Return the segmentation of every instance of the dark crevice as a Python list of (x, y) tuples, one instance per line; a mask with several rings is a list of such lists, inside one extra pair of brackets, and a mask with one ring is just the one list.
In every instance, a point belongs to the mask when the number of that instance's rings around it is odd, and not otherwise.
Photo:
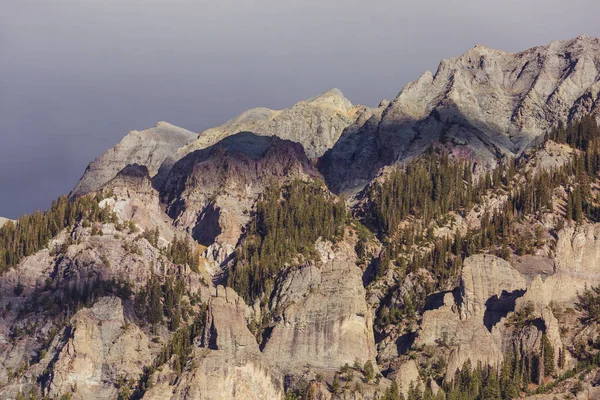
[(516, 300), (524, 295), (526, 290), (517, 290), (510, 292), (503, 290), (500, 296), (496, 295), (488, 299), (485, 304), (486, 308), (484, 315), (484, 324), (490, 333), (495, 325), (510, 312), (514, 311), (515, 309)]

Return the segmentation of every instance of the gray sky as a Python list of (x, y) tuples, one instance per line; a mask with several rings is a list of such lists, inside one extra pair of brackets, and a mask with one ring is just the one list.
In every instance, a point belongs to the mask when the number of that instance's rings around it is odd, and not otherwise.
[(283, 108), (337, 86), (352, 102), (375, 106), (384, 98), (393, 98), (404, 85), (428, 69), (434, 71), (441, 59), (456, 56), (479, 43), (507, 51), (516, 51), (558, 39), (568, 39), (583, 33), (600, 37), (600, 3), (596, 0), (444, 1), (359, 0), (228, 0), (194, 1), (172, 0), (0, 0), (0, 215), (10, 218), (48, 206), (53, 198), (70, 191), (90, 161), (120, 140), (129, 130), (147, 128), (162, 120), (198, 132), (219, 124), (246, 109), (257, 106)]

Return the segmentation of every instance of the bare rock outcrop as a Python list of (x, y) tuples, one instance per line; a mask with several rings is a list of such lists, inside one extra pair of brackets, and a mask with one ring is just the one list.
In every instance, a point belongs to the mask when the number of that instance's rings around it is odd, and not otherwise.
[(156, 373), (153, 377), (154, 385), (145, 393), (144, 400), (170, 399), (174, 400), (197, 399), (216, 400), (237, 399), (241, 400), (278, 399), (283, 397), (283, 387), (282, 380), (261, 354), (255, 338), (248, 329), (246, 319), (250, 311), (242, 299), (232, 289), (218, 286), (214, 296), (210, 299), (202, 342), (203, 346), (194, 348), (193, 367), (176, 379), (171, 378), (168, 370)]
[(371, 309), (366, 305), (365, 292), (362, 283), (362, 271), (355, 265), (356, 255), (352, 247), (343, 241), (335, 245), (327, 242), (317, 242), (317, 248), (321, 256), (321, 262), (317, 265), (307, 264), (291, 271), (278, 286), (272, 308), (283, 310), (279, 322), (274, 326), (262, 352), (274, 364), (287, 371), (297, 371), (308, 365), (315, 368), (336, 369), (347, 363), (351, 365), (357, 358), (363, 365), (368, 359), (374, 363), (376, 354), (373, 334)]
[[(492, 255), (475, 255), (466, 259), (461, 274), (458, 302), (451, 292), (445, 293), (442, 307), (424, 312), (416, 341), (416, 345), (443, 346), (449, 348), (449, 353), (446, 379), (452, 379), (456, 370), (462, 367), (468, 359), (475, 364), (479, 362), (489, 365), (498, 365), (503, 359), (502, 341), (492, 334), (492, 327), (500, 321), (501, 317), (514, 309), (515, 298), (513, 292), (520, 296), (526, 287), (526, 280), (506, 261)], [(507, 309), (501, 304), (507, 300), (510, 304)], [(495, 316), (499, 311), (502, 316)]]
[(388, 378), (396, 382), (401, 393), (406, 397), (408, 394), (411, 387), (423, 391), (424, 389), (424, 384), (415, 361), (416, 360), (406, 360), (402, 362), (394, 368), (394, 372), (392, 372)]
[(147, 167), (151, 177), (157, 175), (162, 164), (168, 158), (178, 157), (176, 151), (181, 147), (189, 143), (197, 138), (197, 134), (164, 122), (159, 122), (155, 127), (141, 131), (132, 131), (121, 140), (121, 142), (90, 163), (82, 177), (71, 193), (72, 196), (80, 196), (95, 191), (116, 176), (118, 172), (130, 164), (138, 164)]
[(577, 294), (582, 292), (587, 287), (600, 285), (600, 224), (587, 224), (580, 226), (568, 226), (559, 232), (556, 248), (555, 267), (554, 274), (544, 279), (539, 275), (533, 280), (526, 293), (520, 301), (523, 304), (530, 302), (542, 308), (552, 303), (566, 307), (572, 307), (577, 299)]
[(472, 256), (466, 259), (461, 274), (460, 286), (461, 298), (460, 311), (462, 319), (482, 315), (486, 310), (486, 302), (495, 295), (498, 298), (502, 296), (503, 292), (508, 293), (526, 289), (527, 284), (524, 277), (506, 261), (495, 256), (482, 254)]
[(143, 231), (153, 231), (158, 228), (160, 243), (163, 247), (173, 240), (175, 235), (184, 236), (184, 232), (178, 232), (172, 225), (172, 221), (165, 212), (160, 202), (159, 192), (154, 188), (150, 175), (146, 166), (135, 164), (130, 164), (124, 168), (112, 179), (100, 188), (100, 191), (111, 195), (100, 202), (100, 207), (108, 206), (115, 212), (121, 221), (134, 221), (139, 229)]
[(240, 353), (255, 354), (259, 354), (259, 348), (256, 339), (248, 329), (247, 325), (247, 321), (250, 311), (243, 300), (232, 288), (228, 287), (218, 286), (216, 290), (216, 296), (211, 298), (208, 310), (205, 331), (203, 337), (203, 342), (204, 346), (214, 350), (218, 350), (233, 354)]
[(161, 191), (163, 202), (168, 205), (168, 213), (175, 221), (176, 226), (189, 230), (200, 243), (209, 245), (216, 241), (220, 243), (236, 246), (243, 228), (249, 220), (252, 208), (259, 195), (267, 186), (294, 179), (308, 179), (317, 178), (319, 174), (305, 155), (301, 145), (275, 137), (258, 136), (247, 131), (226, 138), (214, 146), (193, 152), (184, 157), (174, 165)]
[(143, 373), (143, 367), (151, 363), (150, 340), (138, 327), (132, 324), (126, 326), (121, 299), (114, 297), (107, 297), (99, 300), (92, 308), (80, 310), (71, 320), (70, 325), (67, 329), (69, 336), (56, 361), (53, 366), (48, 387), (48, 395), (52, 397), (70, 393), (74, 399), (114, 399), (118, 393), (115, 384), (119, 378), (136, 379)]
[(309, 100), (302, 101), (287, 109), (279, 110), (273, 110), (265, 108), (256, 108), (248, 110), (220, 126), (206, 130), (200, 134), (197, 140), (180, 150), (184, 154), (211, 146), (228, 136), (241, 132), (250, 132), (263, 136), (275, 136), (302, 144), (308, 157), (315, 158), (320, 156), (335, 144), (344, 129), (355, 121), (362, 110), (362, 107), (353, 107), (349, 100), (337, 89), (333, 89)]
[(592, 113), (598, 115), (600, 111), (600, 39), (585, 36), (570, 40), (553, 42), (546, 46), (535, 47), (518, 53), (508, 53), (478, 45), (460, 56), (441, 62), (435, 74), (427, 71), (416, 81), (407, 84), (382, 113), (377, 113), (361, 127), (347, 128), (335, 145), (321, 160), (321, 170), (331, 188), (338, 193), (355, 193), (374, 177), (382, 167), (396, 163), (421, 152), (434, 141), (440, 140), (458, 157), (475, 159), (486, 165), (495, 165), (497, 156), (503, 154), (513, 155), (521, 152), (530, 143), (560, 121)]

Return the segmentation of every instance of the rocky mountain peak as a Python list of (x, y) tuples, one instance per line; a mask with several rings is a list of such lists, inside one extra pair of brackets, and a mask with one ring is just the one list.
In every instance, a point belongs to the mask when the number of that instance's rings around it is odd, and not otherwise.
[(318, 106), (323, 107), (330, 108), (339, 112), (346, 113), (353, 107), (352, 103), (348, 100), (340, 90), (336, 88), (334, 88), (326, 92), (325, 92), (318, 96), (313, 98), (306, 101), (309, 104)]
[(581, 36), (571, 40), (554, 42), (517, 53), (509, 53), (480, 46), (476, 46), (460, 56), (441, 61), (435, 74), (427, 71), (417, 80), (406, 85), (394, 100), (380, 113), (375, 114), (375, 120), (360, 121), (361, 125), (349, 127), (336, 144), (321, 160), (320, 165), (330, 187), (339, 192), (354, 193), (362, 188), (383, 166), (396, 163), (420, 153), (432, 143), (442, 140), (454, 153), (480, 161), (483, 165), (495, 165), (497, 158), (503, 155), (514, 156), (519, 154), (532, 142), (560, 121), (579, 118), (589, 113), (600, 114), (600, 41), (596, 38)]
[(167, 158), (176, 158), (178, 149), (197, 138), (197, 134), (165, 122), (158, 122), (155, 127), (140, 131), (132, 130), (115, 146), (90, 163), (82, 177), (71, 193), (72, 196), (79, 196), (95, 191), (116, 176), (118, 172), (130, 164), (137, 164), (145, 166), (152, 177), (158, 174), (160, 167)]
[(248, 110), (219, 126), (202, 132), (196, 141), (180, 149), (179, 154), (184, 155), (196, 150), (206, 148), (231, 135), (246, 131), (262, 136), (274, 136), (300, 143), (304, 146), (306, 154), (312, 159), (321, 156), (325, 151), (333, 146), (345, 128), (354, 122), (360, 116), (358, 111), (339, 89), (332, 89), (313, 98), (296, 103), (290, 108), (279, 110), (274, 110), (267, 108), (255, 108)]

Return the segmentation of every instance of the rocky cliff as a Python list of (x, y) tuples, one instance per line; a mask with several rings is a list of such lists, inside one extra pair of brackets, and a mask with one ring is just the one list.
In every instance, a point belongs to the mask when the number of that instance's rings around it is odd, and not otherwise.
[[(600, 338), (596, 323), (589, 323), (579, 297), (586, 289), (600, 285), (600, 223), (598, 218), (597, 143), (583, 134), (535, 145), (535, 140), (557, 123), (600, 112), (600, 40), (584, 36), (513, 54), (477, 46), (459, 57), (442, 61), (438, 69), (405, 86), (396, 99), (373, 108), (354, 106), (336, 89), (283, 110), (252, 109), (218, 127), (197, 135), (164, 123), (146, 131), (132, 131), (116, 146), (92, 162), (72, 193), (90, 212), (55, 205), (50, 214), (38, 214), (23, 230), (0, 237), (0, 304), (0, 399), (24, 396), (82, 399), (332, 399), (418, 398), (417, 391), (427, 398), (454, 398), (468, 379), (492, 387), (491, 373), (499, 372), (501, 395), (508, 399), (506, 370), (517, 384), (515, 397), (538, 391), (562, 396), (580, 386), (591, 394), (598, 393), (597, 358)], [(384, 186), (395, 165), (416, 157), (433, 143), (433, 164), (389, 189), (394, 196), (384, 196)], [(297, 181), (310, 182), (324, 201), (307, 202), (280, 187)], [(435, 168), (447, 153), (450, 160), (466, 161), (451, 178)], [(286, 212), (301, 229), (283, 232), (278, 213)], [(33, 245), (56, 226), (65, 227), (33, 251)], [(327, 240), (309, 234), (335, 226)], [(233, 271), (238, 279), (237, 291), (225, 285)], [(368, 184), (370, 189), (349, 200), (335, 194), (355, 194)], [(469, 199), (453, 209), (449, 199), (462, 196)], [(245, 293), (250, 284), (259, 291)]]
[(314, 98), (300, 102), (287, 109), (279, 110), (273, 110), (265, 108), (257, 108), (248, 110), (220, 126), (202, 132), (196, 141), (181, 149), (179, 153), (186, 153), (208, 147), (233, 134), (247, 131), (263, 136), (275, 136), (302, 144), (308, 157), (313, 158), (319, 157), (336, 143), (343, 130), (350, 125), (361, 115), (365, 108), (360, 106), (353, 106), (340, 90), (332, 89)]
[(334, 147), (321, 160), (320, 167), (330, 187), (337, 193), (355, 193), (374, 177), (382, 166), (394, 164), (419, 153), (433, 142), (441, 140), (458, 156), (472, 158), (489, 165), (495, 165), (497, 156), (519, 154), (525, 147), (559, 121), (564, 121), (590, 113), (600, 114), (599, 81), (600, 39), (585, 36), (571, 40), (554, 42), (517, 53), (508, 53), (478, 45), (460, 56), (440, 62), (436, 73), (426, 72), (417, 80), (406, 85), (395, 99), (365, 121), (360, 119), (343, 133)]
[(118, 144), (90, 163), (82, 177), (72, 191), (72, 196), (80, 196), (95, 191), (116, 176), (118, 172), (130, 164), (137, 164), (145, 166), (148, 170), (151, 177), (156, 176), (159, 172), (160, 167), (167, 158), (175, 157), (177, 149), (193, 141), (198, 135), (165, 122), (159, 122), (155, 127), (141, 131), (131, 131)]
[(267, 185), (277, 184), (294, 179), (311, 179), (318, 178), (319, 174), (305, 155), (300, 144), (274, 137), (258, 136), (249, 132), (243, 132), (226, 138), (213, 146), (192, 152), (184, 157), (174, 165), (161, 191), (162, 199), (170, 216), (175, 220), (175, 224), (190, 231), (199, 242), (209, 246), (214, 242), (236, 246), (241, 235), (243, 227), (247, 224), (254, 202)]

